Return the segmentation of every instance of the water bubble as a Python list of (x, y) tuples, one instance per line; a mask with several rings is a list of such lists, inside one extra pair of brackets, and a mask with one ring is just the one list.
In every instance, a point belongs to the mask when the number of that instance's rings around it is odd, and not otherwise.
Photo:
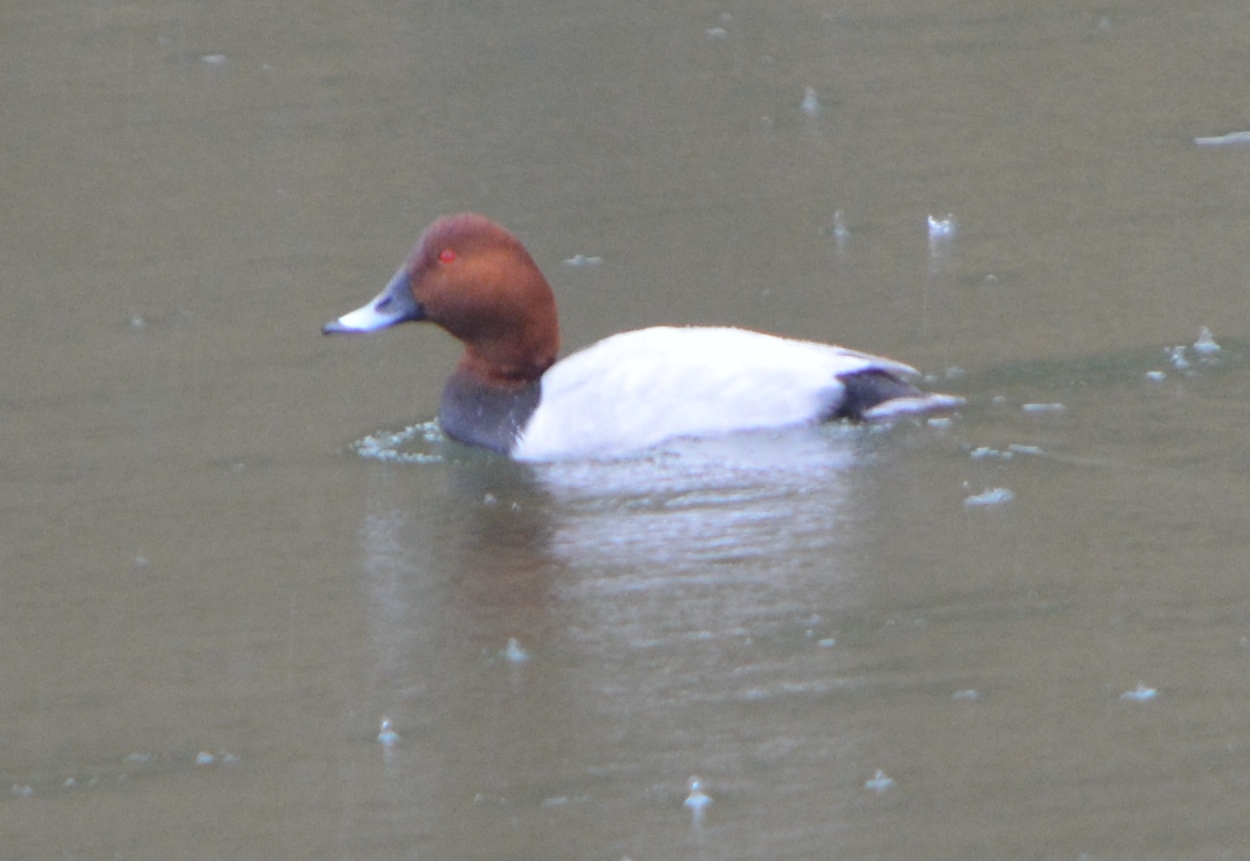
[(804, 114), (810, 118), (815, 118), (820, 115), (822, 108), (815, 89), (811, 87), (806, 87), (804, 97), (800, 105), (800, 108)]
[(1220, 352), (1221, 347), (1214, 339), (1210, 329), (1205, 326), (1201, 326), (1197, 341), (1192, 346), (1194, 352), (1203, 357), (1208, 357)]
[(1250, 131), (1235, 131), (1220, 135), (1193, 137), (1193, 143), (1199, 146), (1238, 146), (1250, 143)]
[(701, 779), (697, 776), (693, 776), (688, 779), (689, 794), (682, 804), (692, 811), (693, 816), (696, 821), (701, 820), (705, 810), (712, 802), (712, 798), (703, 792)]
[(966, 497), (963, 504), (967, 507), (985, 507), (1003, 504), (1014, 499), (1014, 493), (1006, 487), (989, 488), (981, 493)]
[(931, 214), (927, 216), (928, 234), (930, 242), (934, 243), (954, 238), (958, 228), (957, 218), (952, 214), (948, 213), (944, 216), (935, 216)]
[(1045, 456), (1045, 451), (1041, 447), (1033, 445), (1018, 444), (1012, 443), (1008, 445), (1008, 455), (1015, 454), (1024, 454), (1034, 456)]
[(877, 769), (873, 777), (868, 780), (864, 783), (865, 788), (872, 790), (880, 794), (892, 788), (896, 785), (894, 780), (887, 775), (883, 770)]
[(1157, 689), (1148, 686), (1140, 681), (1134, 690), (1127, 691), (1120, 695), (1120, 699), (1124, 701), (1131, 701), (1144, 702), (1154, 699), (1158, 693)]
[(849, 238), (850, 231), (846, 223), (843, 211), (839, 209), (834, 212), (830, 232), (833, 238), (840, 244)]
[(380, 731), (377, 737), (378, 742), (385, 747), (390, 748), (399, 742), (400, 738), (399, 734), (395, 731), (393, 721), (388, 717), (382, 717), (380, 724)]
[(513, 637), (508, 639), (506, 646), (501, 654), (504, 658), (513, 663), (522, 663), (530, 660), (530, 655), (522, 648), (517, 638)]

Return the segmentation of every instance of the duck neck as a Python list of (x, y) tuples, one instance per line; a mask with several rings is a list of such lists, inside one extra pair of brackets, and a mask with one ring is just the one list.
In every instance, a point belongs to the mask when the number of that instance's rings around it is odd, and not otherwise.
[(538, 406), (541, 395), (541, 382), (539, 378), (519, 380), (510, 385), (484, 379), (461, 368), (454, 373), (444, 388), (439, 410), (439, 423), (446, 434), (461, 442), (507, 454), (511, 451), (530, 417)]

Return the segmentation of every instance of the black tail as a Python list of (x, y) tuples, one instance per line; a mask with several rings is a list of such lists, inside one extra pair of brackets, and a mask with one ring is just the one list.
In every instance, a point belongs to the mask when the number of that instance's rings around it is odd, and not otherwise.
[(865, 420), (865, 413), (883, 403), (899, 398), (925, 398), (927, 393), (881, 369), (871, 368), (838, 377), (845, 387), (844, 398), (827, 418), (838, 419)]

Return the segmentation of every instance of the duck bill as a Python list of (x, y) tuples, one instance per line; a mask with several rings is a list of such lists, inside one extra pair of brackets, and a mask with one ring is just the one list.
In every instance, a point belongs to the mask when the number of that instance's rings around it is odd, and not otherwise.
[(406, 266), (399, 270), (379, 295), (362, 307), (348, 313), (325, 325), (322, 330), (324, 334), (372, 332), (405, 322), (424, 320), (424, 310), (411, 294), (410, 275)]

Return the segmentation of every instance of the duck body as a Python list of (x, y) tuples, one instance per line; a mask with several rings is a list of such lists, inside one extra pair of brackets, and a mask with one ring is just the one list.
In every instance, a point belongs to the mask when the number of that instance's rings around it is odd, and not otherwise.
[(517, 459), (550, 460), (571, 454), (597, 456), (648, 448), (671, 438), (713, 436), (739, 431), (785, 427), (840, 418), (862, 419), (881, 403), (894, 403), (898, 413), (928, 403), (928, 397), (895, 376), (915, 374), (915, 370), (898, 362), (825, 344), (783, 338), (759, 332), (727, 327), (668, 327), (660, 326), (613, 335), (556, 363), (542, 376), (540, 402), (519, 435), (512, 453)]
[(835, 346), (728, 327), (655, 327), (616, 334), (556, 362), (559, 337), (554, 298), (548, 284), (517, 238), (481, 215), (464, 214), (439, 219), (425, 231), (410, 257), (382, 293), (369, 304), (326, 325), (326, 333), (372, 331), (402, 322), (426, 320), (438, 323), (465, 343), (466, 351), (445, 387), (439, 411), (440, 426), (453, 438), (528, 461), (615, 457), (646, 449), (670, 439), (793, 426), (836, 419), (879, 420), (902, 414), (949, 409), (963, 402), (957, 397), (922, 392), (904, 379), (917, 371), (900, 362)]

